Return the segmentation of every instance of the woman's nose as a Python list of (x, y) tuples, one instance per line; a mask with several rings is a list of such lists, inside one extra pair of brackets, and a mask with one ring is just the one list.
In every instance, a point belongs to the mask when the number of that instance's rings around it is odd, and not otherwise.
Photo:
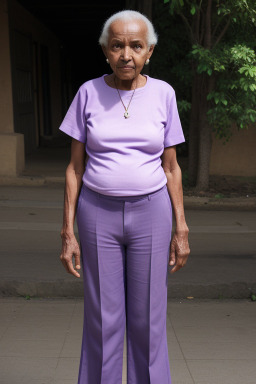
[(130, 48), (129, 46), (125, 46), (123, 50), (123, 58), (126, 62), (127, 61), (131, 59)]

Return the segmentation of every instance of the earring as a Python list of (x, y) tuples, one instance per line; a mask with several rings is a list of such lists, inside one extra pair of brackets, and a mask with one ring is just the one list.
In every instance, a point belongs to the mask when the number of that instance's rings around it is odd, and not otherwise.
[(109, 65), (109, 60), (110, 59), (106, 58), (106, 61)]
[(145, 65), (148, 65), (150, 61), (148, 58), (145, 63)]

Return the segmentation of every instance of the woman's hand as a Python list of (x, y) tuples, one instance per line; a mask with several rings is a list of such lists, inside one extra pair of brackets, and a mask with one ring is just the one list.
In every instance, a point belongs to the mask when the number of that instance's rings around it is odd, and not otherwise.
[(74, 269), (73, 265), (73, 261), (72, 259), (74, 254), (75, 262), (75, 266), (76, 270), (81, 268), (80, 261), (80, 249), (78, 243), (74, 234), (67, 235), (62, 233), (61, 232), (62, 242), (62, 251), (60, 257), (61, 261), (63, 264), (67, 272), (72, 274), (77, 277), (80, 277), (80, 274)]
[(170, 250), (169, 265), (172, 265), (171, 266), (175, 264), (174, 268), (171, 269), (170, 273), (174, 273), (175, 272), (181, 268), (186, 264), (190, 250), (188, 240), (188, 236), (189, 230), (187, 229), (188, 230), (176, 231), (174, 232), (171, 242)]

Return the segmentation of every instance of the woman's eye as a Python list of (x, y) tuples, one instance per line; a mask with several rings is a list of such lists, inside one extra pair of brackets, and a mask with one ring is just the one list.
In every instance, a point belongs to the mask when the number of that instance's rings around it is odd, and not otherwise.
[[(120, 46), (120, 44), (118, 43), (114, 44), (113, 45), (114, 48), (119, 48)], [(136, 44), (134, 47), (137, 49), (141, 48), (143, 47), (139, 44)]]

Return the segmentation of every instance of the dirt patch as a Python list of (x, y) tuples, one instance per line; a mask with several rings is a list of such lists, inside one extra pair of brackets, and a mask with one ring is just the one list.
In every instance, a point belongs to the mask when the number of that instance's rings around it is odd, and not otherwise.
[(184, 195), (189, 196), (195, 196), (221, 198), (244, 197), (256, 197), (256, 177), (231, 176), (227, 175), (223, 176), (214, 175), (210, 175), (209, 186), (208, 191), (202, 191), (196, 192), (193, 188), (188, 185), (187, 159), (181, 157), (178, 161), (182, 171), (183, 185), (183, 189)]
[(256, 178), (250, 178), (249, 181), (247, 177), (218, 176), (214, 175), (210, 176), (209, 189), (206, 191), (195, 192), (194, 189), (185, 184), (183, 187), (184, 195), (191, 196), (200, 196), (220, 198), (245, 197), (256, 197)]

